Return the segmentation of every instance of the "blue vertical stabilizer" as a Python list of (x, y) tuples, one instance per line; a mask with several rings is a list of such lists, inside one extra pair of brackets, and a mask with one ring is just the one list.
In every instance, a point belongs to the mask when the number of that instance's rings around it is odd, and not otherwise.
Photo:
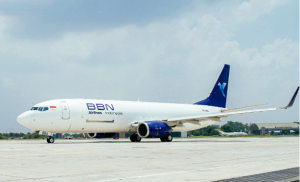
[(220, 107), (226, 108), (226, 102), (228, 85), (229, 77), (230, 65), (225, 64), (221, 73), (212, 91), (209, 96), (205, 99), (193, 104), (200, 105), (204, 105)]

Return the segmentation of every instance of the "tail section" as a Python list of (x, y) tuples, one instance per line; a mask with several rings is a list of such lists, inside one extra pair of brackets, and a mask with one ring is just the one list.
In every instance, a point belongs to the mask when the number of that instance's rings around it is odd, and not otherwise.
[(226, 106), (226, 102), (228, 85), (229, 77), (230, 65), (225, 64), (221, 73), (212, 91), (209, 96), (205, 99), (193, 104), (200, 105), (206, 105), (210, 106), (221, 107), (225, 108)]
[(221, 130), (222, 129), (217, 129), (217, 132), (218, 130), (220, 134), (224, 134), (226, 133)]

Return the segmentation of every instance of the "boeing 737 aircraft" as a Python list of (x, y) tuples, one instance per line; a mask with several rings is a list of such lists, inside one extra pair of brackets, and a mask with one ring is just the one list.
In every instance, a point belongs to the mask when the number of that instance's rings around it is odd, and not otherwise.
[(104, 100), (82, 99), (67, 99), (51, 100), (34, 105), (30, 110), (23, 113), (17, 117), (17, 121), (21, 124), (39, 133), (44, 133), (48, 134), (47, 143), (54, 143), (53, 133), (85, 133), (92, 138), (112, 138), (117, 133), (132, 133), (130, 140), (133, 142), (140, 142), (142, 138), (159, 138), (163, 142), (171, 142), (173, 138), (170, 133), (173, 131), (187, 131), (202, 128), (222, 121), (220, 119), (233, 115), (286, 109), (292, 106), (298, 92), (299, 86), (288, 105), (284, 107), (266, 109), (239, 111), (235, 111), (242, 109), (254, 107), (259, 105), (228, 109), (226, 107), (226, 103), (228, 84), (230, 66), (225, 64), (223, 69), (209, 96), (205, 99), (193, 104), (180, 104), (128, 101)]
[(219, 132), (221, 136), (244, 136), (249, 135), (247, 133), (243, 132), (225, 132), (220, 129), (218, 129)]

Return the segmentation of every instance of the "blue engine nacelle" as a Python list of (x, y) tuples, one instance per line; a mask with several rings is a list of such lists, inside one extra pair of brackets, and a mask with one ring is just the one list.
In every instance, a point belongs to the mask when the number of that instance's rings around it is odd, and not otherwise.
[(140, 137), (143, 138), (156, 138), (167, 137), (170, 133), (170, 129), (168, 125), (166, 123), (154, 121), (146, 121), (144, 122), (139, 124), (137, 128), (137, 132)]
[(117, 133), (87, 133), (87, 135), (91, 138), (111, 138)]

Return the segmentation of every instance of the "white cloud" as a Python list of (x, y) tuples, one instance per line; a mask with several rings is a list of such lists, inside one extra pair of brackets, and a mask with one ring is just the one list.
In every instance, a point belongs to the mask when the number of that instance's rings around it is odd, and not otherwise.
[(214, 56), (213, 60), (216, 61), (224, 59), (228, 59), (227, 61), (234, 62), (232, 63), (237, 63), (246, 67), (255, 68), (259, 67), (268, 68), (266, 67), (279, 69), (285, 67), (296, 66), (298, 55), (298, 42), (294, 42), (290, 40), (284, 39), (276, 39), (273, 43), (265, 45), (260, 51), (256, 48), (248, 48), (244, 50), (240, 50), (239, 45), (236, 41), (228, 41), (223, 44), (218, 50), (216, 56)]
[(272, 13), (275, 8), (283, 4), (285, 4), (289, 1), (273, 0), (263, 0), (265, 1), (257, 0), (252, 0), (248, 1), (244, 1), (239, 5), (238, 9), (233, 10), (233, 14), (240, 22), (245, 23), (251, 22), (255, 21), (258, 17), (263, 15), (266, 14)]
[[(260, 94), (272, 93), (274, 97), (280, 96), (271, 87), (276, 83), (277, 88), (289, 92), (286, 88), (294, 86), (298, 79), (294, 77), (298, 70), (298, 42), (286, 39), (277, 39), (260, 49), (254, 47), (242, 49), (239, 43), (232, 38), (233, 33), (232, 25), (239, 26), (240, 22), (253, 22), (262, 15), (270, 12), (280, 5), (280, 1), (266, 1), (262, 4), (257, 1), (252, 0), (238, 5), (234, 2), (225, 7), (221, 7), (213, 13), (190, 12), (183, 14), (177, 19), (159, 22), (153, 22), (145, 26), (129, 25), (100, 31), (80, 32), (66, 32), (59, 38), (52, 40), (30, 40), (7, 36), (0, 41), (2, 72), (0, 72), (2, 89), (10, 90), (21, 99), (27, 99), (37, 101), (66, 97), (77, 97), (115, 99), (139, 99), (151, 101), (176, 102), (195, 102), (201, 99), (209, 93), (224, 63), (232, 64), (232, 74), (230, 86), (230, 91), (235, 98), (231, 96), (229, 105), (236, 107), (250, 104), (259, 104), (254, 102), (268, 102), (268, 98)], [(0, 17), (0, 37), (7, 29), (8, 21)], [(225, 11), (233, 13), (226, 18), (221, 18)]]

